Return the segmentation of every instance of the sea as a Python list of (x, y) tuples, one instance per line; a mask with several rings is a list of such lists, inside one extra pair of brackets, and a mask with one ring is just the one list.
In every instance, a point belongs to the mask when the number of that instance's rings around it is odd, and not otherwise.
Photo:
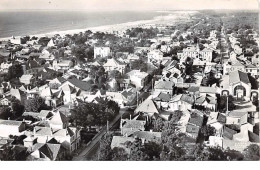
[(77, 29), (88, 29), (86, 28), (101, 26), (117, 24), (142, 20), (148, 20), (152, 19), (157, 16), (167, 15), (167, 13), (155, 11), (93, 11), (47, 11), (0, 11), (0, 38), (15, 36), (20, 36), (42, 34), (51, 32), (62, 31)]

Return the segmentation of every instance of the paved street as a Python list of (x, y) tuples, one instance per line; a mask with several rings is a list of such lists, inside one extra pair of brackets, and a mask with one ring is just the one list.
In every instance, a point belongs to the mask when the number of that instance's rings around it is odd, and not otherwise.
[[(89, 160), (86, 158), (91, 158), (94, 154), (93, 150), (97, 150), (99, 143), (99, 142), (104, 135), (105, 135), (107, 131), (106, 127), (104, 127), (92, 140), (90, 144), (77, 156), (73, 157), (72, 161), (80, 161)], [(120, 120), (122, 114), (122, 117), (125, 116), (131, 112), (124, 109), (120, 109), (119, 115), (111, 122), (109, 124), (109, 129)]]

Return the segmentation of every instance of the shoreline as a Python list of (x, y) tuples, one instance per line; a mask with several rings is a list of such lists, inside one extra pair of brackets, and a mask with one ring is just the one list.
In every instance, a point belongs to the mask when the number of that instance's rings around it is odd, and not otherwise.
[[(172, 12), (168, 11), (165, 12), (165, 13), (169, 12), (168, 15), (158, 16), (148, 20), (143, 20), (127, 22), (118, 24), (106, 25), (98, 26), (94, 27), (90, 27), (82, 29), (77, 29), (61, 31), (55, 31), (44, 33), (30, 35), (26, 35), (32, 37), (34, 36), (39, 38), (42, 37), (47, 37), (51, 38), (52, 37), (56, 34), (58, 34), (63, 37), (64, 36), (67, 34), (74, 35), (72, 34), (77, 34), (81, 32), (85, 32), (85, 31), (89, 30), (93, 32), (110, 32), (110, 33), (114, 31), (123, 31), (134, 27), (143, 26), (146, 24), (169, 24), (169, 22), (175, 22), (183, 17), (184, 17), (183, 12), (179, 11)], [(8, 37), (6, 37), (0, 38), (0, 41), (6, 41), (12, 38), (12, 36)], [(199, 11), (189, 11), (191, 12), (187, 12), (188, 16), (191, 14), (197, 13)], [(18, 35), (20, 36), (15, 36), (15, 38), (20, 38), (26, 36), (25, 34), (24, 36)]]

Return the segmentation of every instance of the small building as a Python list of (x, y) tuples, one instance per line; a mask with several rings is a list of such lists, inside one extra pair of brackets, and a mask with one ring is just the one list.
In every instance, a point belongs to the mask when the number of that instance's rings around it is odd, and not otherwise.
[(94, 47), (94, 58), (99, 57), (103, 57), (101, 58), (106, 57), (107, 57), (111, 55), (111, 52), (110, 47)]
[(20, 80), (20, 82), (26, 85), (28, 85), (32, 83), (34, 79), (34, 76), (32, 75), (23, 75), (19, 78)]

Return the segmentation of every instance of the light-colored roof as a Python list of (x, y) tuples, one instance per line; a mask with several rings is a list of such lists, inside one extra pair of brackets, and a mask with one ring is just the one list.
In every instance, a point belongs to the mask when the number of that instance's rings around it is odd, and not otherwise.
[(167, 81), (155, 81), (154, 86), (155, 89), (162, 89), (169, 90), (173, 89), (174, 83), (175, 82)]
[(122, 119), (121, 118), (122, 128), (126, 128), (139, 129), (144, 129), (144, 127), (146, 123), (145, 121), (137, 120)]
[(107, 62), (102, 66), (105, 67), (116, 67), (122, 65), (113, 58), (111, 59), (107, 59)]
[(19, 78), (22, 80), (29, 80), (34, 76), (32, 75), (23, 75)]
[(247, 73), (241, 71), (235, 70), (237, 71), (230, 72), (229, 75), (229, 83), (231, 84), (236, 83), (243, 82), (247, 84), (248, 84), (250, 83)]
[(0, 125), (16, 126), (19, 126), (24, 122), (20, 121), (10, 120), (6, 120), (0, 119)]
[(239, 118), (243, 116), (249, 114), (246, 112), (232, 111), (228, 113), (229, 118), (230, 117), (234, 117)]
[(149, 141), (159, 141), (161, 140), (161, 136), (162, 132), (158, 132), (142, 131), (137, 131), (133, 133), (132, 136), (135, 137), (140, 138), (140, 139), (144, 138)]
[(34, 127), (35, 135), (46, 136), (51, 136), (52, 135), (52, 131), (50, 127), (44, 127), (36, 126)]
[(174, 96), (170, 102), (172, 102), (185, 101), (186, 103), (193, 104), (194, 102), (194, 97), (190, 96), (186, 94), (180, 94), (175, 96)]
[(64, 114), (59, 111), (50, 119), (50, 123), (53, 124), (62, 124), (67, 123), (67, 118)]
[(122, 148), (126, 149), (126, 142), (133, 142), (135, 139), (131, 137), (117, 136), (113, 136), (113, 138), (111, 144), (111, 149), (116, 148), (114, 147)]
[(135, 110), (135, 113), (141, 112), (148, 113), (159, 113), (159, 112), (155, 104), (151, 99), (148, 98), (140, 104)]

